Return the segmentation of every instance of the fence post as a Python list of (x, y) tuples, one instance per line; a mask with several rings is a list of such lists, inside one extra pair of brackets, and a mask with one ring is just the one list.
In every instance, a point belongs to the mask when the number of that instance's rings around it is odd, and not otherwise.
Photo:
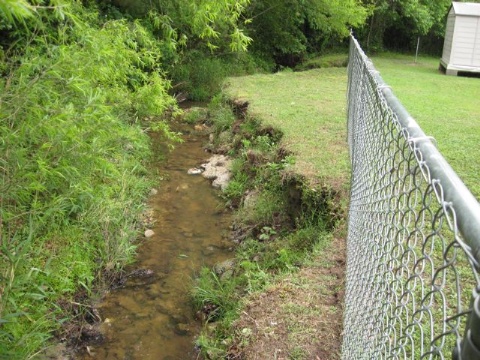
[(471, 307), (471, 311), (467, 321), (464, 337), (460, 345), (460, 349), (456, 348), (453, 355), (453, 360), (461, 360), (480, 359), (480, 287), (478, 287), (473, 289), (472, 294)]

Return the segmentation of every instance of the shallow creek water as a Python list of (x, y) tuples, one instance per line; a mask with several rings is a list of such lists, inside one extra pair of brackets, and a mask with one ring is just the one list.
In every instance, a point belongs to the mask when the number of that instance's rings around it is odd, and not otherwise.
[(159, 175), (163, 178), (158, 187), (158, 193), (150, 198), (149, 204), (153, 211), (156, 223), (153, 228), (155, 235), (143, 241), (138, 249), (137, 262), (126, 272), (141, 269), (149, 269), (145, 276), (130, 277), (124, 286), (109, 293), (99, 306), (99, 312), (103, 321), (101, 328), (105, 340), (102, 344), (89, 346), (90, 354), (85, 354), (84, 359), (152, 359), (159, 360), (192, 359), (196, 357), (194, 349), (194, 337), (198, 334), (201, 325), (195, 318), (189, 302), (188, 293), (192, 284), (191, 280), (203, 265), (212, 265), (233, 256), (229, 249), (233, 243), (227, 238), (230, 215), (225, 213), (215, 190), (211, 187), (210, 182), (199, 175), (188, 175), (186, 170), (196, 166), (208, 158), (202, 147), (203, 138), (192, 135), (184, 135), (185, 142), (176, 146), (175, 150), (169, 154), (167, 160), (159, 164)]

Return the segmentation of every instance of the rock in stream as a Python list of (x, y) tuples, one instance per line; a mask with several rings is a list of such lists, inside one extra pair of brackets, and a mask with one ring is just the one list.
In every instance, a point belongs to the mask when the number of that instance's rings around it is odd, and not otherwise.
[(212, 186), (216, 188), (225, 189), (229, 182), (231, 177), (231, 167), (232, 161), (228, 156), (216, 154), (211, 157), (208, 162), (203, 164), (198, 168), (192, 168), (188, 170), (188, 175), (195, 175), (200, 174), (207, 179), (212, 180)]

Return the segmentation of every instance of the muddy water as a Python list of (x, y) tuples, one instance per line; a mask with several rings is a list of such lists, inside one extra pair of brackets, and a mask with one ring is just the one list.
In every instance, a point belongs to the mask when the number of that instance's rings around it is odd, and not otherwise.
[(150, 202), (156, 222), (153, 228), (155, 235), (151, 238), (144, 240), (138, 250), (138, 260), (130, 271), (137, 269), (147, 269), (141, 276), (131, 276), (122, 288), (112, 291), (98, 308), (103, 321), (101, 328), (105, 338), (104, 344), (89, 346), (90, 354), (84, 358), (105, 359), (153, 359), (157, 360), (192, 359), (196, 357), (194, 349), (194, 338), (201, 326), (195, 318), (188, 299), (188, 293), (192, 278), (202, 265), (212, 265), (233, 256), (229, 249), (232, 245), (227, 237), (230, 220), (229, 215), (225, 213), (215, 190), (211, 187), (210, 183), (199, 175), (188, 175), (186, 170), (199, 164), (209, 156), (202, 149), (202, 139), (191, 135), (185, 135), (183, 144), (177, 145), (176, 149), (169, 155), (167, 161), (160, 164), (159, 175), (163, 178), (158, 188), (158, 194), (152, 196)]

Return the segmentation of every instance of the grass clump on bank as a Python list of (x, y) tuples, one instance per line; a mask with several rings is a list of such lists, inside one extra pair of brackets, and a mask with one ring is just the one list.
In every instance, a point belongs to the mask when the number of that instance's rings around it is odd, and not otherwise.
[[(267, 126), (255, 117), (235, 118), (229, 106), (217, 97), (208, 108), (216, 150), (235, 157), (232, 179), (223, 194), (230, 206), (237, 208), (234, 232), (238, 244), (235, 258), (212, 269), (203, 269), (195, 283), (192, 295), (194, 305), (206, 324), (204, 330), (197, 340), (197, 344), (205, 358), (215, 359), (249, 352), (247, 343), (253, 339), (252, 329), (239, 329), (237, 325), (243, 322), (243, 308), (248, 305), (250, 297), (261, 293), (282, 279), (295, 273), (311, 258), (314, 250), (318, 253), (332, 242), (331, 230), (335, 225), (335, 213), (339, 210), (331, 200), (334, 193), (310, 188), (302, 177), (292, 171), (295, 165), (294, 157), (282, 147), (284, 134), (271, 126)], [(243, 104), (237, 104), (237, 110), (243, 109)]]

